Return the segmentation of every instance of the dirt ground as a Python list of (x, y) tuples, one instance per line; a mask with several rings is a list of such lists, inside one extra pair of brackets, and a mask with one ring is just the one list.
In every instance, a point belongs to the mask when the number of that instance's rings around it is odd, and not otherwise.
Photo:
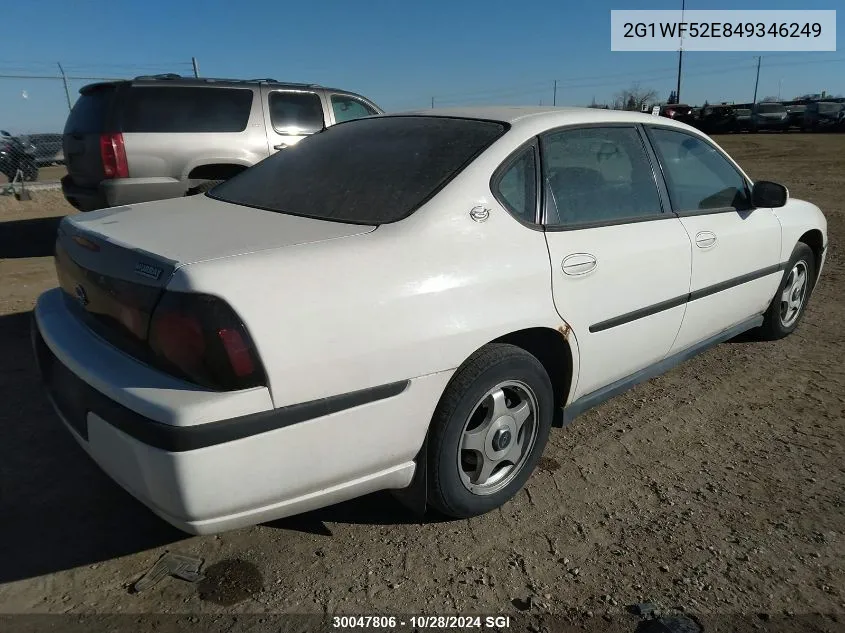
[[(427, 613), (550, 614), (593, 631), (610, 620), (633, 632), (637, 619), (624, 613), (628, 605), (649, 601), (664, 611), (692, 613), (711, 631), (743, 614), (757, 627), (793, 621), (800, 630), (841, 630), (845, 625), (845, 361), (845, 260), (840, 246), (845, 238), (845, 135), (760, 134), (717, 138), (753, 176), (786, 183), (792, 195), (817, 203), (827, 214), (832, 250), (804, 321), (794, 335), (775, 343), (732, 340), (590, 412), (563, 430), (554, 430), (542, 462), (523, 492), (501, 510), (469, 521), (417, 521), (388, 494), (378, 494), (305, 515), (216, 536), (189, 537), (163, 523), (101, 473), (59, 425), (37, 382), (28, 336), (28, 314), (38, 293), (56, 284), (50, 258), (56, 222), (69, 209), (58, 192), (39, 193), (31, 203), (0, 197), (0, 606), (0, 613), (147, 614), (192, 614)], [(204, 558), (207, 579), (197, 585), (169, 578), (135, 595), (126, 589), (167, 550)], [(806, 614), (825, 614), (824, 625), (812, 629)], [(135, 630), (154, 630), (149, 621), (138, 617)], [(525, 626), (538, 631), (549, 625), (534, 619)]]

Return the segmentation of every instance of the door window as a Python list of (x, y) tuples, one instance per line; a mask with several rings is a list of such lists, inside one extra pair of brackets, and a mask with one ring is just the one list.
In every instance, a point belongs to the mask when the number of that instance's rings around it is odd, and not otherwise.
[(552, 198), (547, 206), (547, 223), (552, 225), (571, 226), (623, 222), (633, 219), (660, 215), (662, 211), (654, 175), (638, 131), (633, 126), (566, 130), (547, 135), (542, 140), (544, 178)]
[(344, 95), (331, 95), (331, 102), (336, 123), (340, 123), (346, 121), (361, 118), (378, 114), (378, 112), (360, 100)]
[(677, 212), (732, 208), (739, 210), (749, 209), (750, 205), (745, 180), (740, 172), (713, 146), (701, 139), (685, 133), (661, 128), (654, 128), (650, 130), (662, 164), (672, 205)]
[(274, 129), (279, 133), (293, 135), (309, 134), (322, 130), (324, 126), (324, 121), (322, 105), (319, 97), (316, 93), (275, 91), (270, 93), (268, 101), (271, 121)]

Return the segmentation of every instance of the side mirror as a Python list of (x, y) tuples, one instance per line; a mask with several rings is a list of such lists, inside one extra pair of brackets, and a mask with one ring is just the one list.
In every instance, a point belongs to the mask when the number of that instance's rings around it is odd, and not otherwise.
[(777, 208), (782, 207), (786, 204), (789, 195), (787, 188), (780, 184), (768, 181), (758, 181), (753, 184), (751, 195), (751, 201), (754, 208)]

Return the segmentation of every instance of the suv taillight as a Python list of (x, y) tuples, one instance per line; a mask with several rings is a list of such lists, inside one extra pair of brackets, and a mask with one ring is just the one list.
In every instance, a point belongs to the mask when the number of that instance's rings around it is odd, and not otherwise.
[(253, 344), (243, 324), (231, 308), (221, 299), (208, 295), (165, 291), (153, 313), (149, 329), (148, 343), (156, 361), (161, 367), (196, 384), (217, 390), (231, 390), (266, 385), (266, 376)]
[(122, 133), (114, 134), (102, 134), (100, 138), (100, 143), (101, 155), (105, 178), (109, 179), (116, 178), (127, 178), (129, 174), (128, 169), (128, 165)]

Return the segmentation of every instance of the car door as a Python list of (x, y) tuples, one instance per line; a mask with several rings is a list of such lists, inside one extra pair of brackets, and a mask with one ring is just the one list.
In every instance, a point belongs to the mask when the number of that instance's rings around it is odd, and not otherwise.
[(553, 300), (562, 318), (572, 327), (578, 344), (580, 368), (574, 398), (581, 397), (664, 359), (680, 329), (689, 288), (691, 243), (679, 219), (671, 213), (655, 172), (657, 163), (636, 124), (601, 127), (567, 128), (541, 136), (543, 179), (546, 188), (544, 222), (551, 264)]
[(673, 210), (679, 217), (693, 245), (690, 299), (679, 335), (672, 349), (678, 352), (765, 311), (774, 295), (782, 275), (779, 258), (781, 250), (781, 225), (771, 208), (752, 208), (750, 201), (750, 183), (735, 164), (713, 144), (701, 137), (685, 131), (649, 125), (647, 130), (661, 164)]
[(306, 136), (321, 131), (327, 124), (325, 120), (323, 102), (319, 94), (314, 91), (305, 89), (276, 88), (265, 84), (262, 88), (262, 95), (269, 150), (270, 154), (296, 144)]

